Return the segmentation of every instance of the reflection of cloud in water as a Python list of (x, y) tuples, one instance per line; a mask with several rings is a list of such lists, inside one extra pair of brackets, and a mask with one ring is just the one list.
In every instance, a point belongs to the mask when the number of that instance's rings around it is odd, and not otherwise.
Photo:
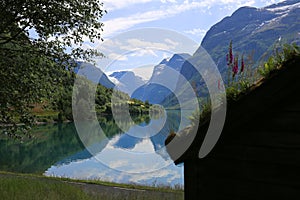
[[(122, 183), (135, 183), (139, 184), (152, 185), (153, 183), (173, 186), (179, 184), (183, 185), (183, 172), (182, 167), (178, 167), (173, 164), (165, 168), (149, 173), (129, 174), (131, 173), (122, 172), (111, 169), (100, 163), (94, 158), (90, 158), (90, 159), (69, 163), (65, 165), (53, 166), (46, 171), (44, 175), (51, 176), (66, 177), (80, 179), (100, 180), (107, 181)], [(118, 166), (124, 165), (131, 166), (135, 164), (129, 163), (125, 160), (117, 162), (111, 164), (120, 165)], [(141, 167), (147, 167), (146, 164), (138, 166)]]
[[(182, 171), (182, 167), (176, 167), (166, 151), (164, 146), (164, 142), (171, 129), (177, 130), (178, 126), (178, 120), (180, 117), (177, 112), (170, 112), (168, 115), (168, 119), (167, 123), (159, 132), (159, 133), (149, 138), (139, 138), (139, 132), (136, 132), (135, 126), (131, 126), (128, 130), (136, 135), (130, 135), (125, 133), (115, 135), (109, 139), (105, 138), (106, 139), (95, 137), (90, 139), (91, 141), (88, 149), (92, 150), (94, 157), (88, 157), (92, 156), (85, 150), (61, 161), (47, 170), (44, 174), (58, 176), (69, 177), (79, 179), (98, 179), (106, 181), (110, 181), (124, 183), (135, 183), (152, 185), (153, 183), (170, 185), (181, 184), (183, 185)], [(159, 119), (152, 119), (150, 123), (153, 125), (159, 125)], [(145, 132), (143, 136), (148, 135)], [(88, 134), (87, 137), (92, 136)]]
[(61, 163), (48, 169), (45, 173), (47, 176), (51, 175), (81, 179), (99, 179), (105, 181), (110, 181), (124, 183), (131, 183), (146, 184), (150, 185), (154, 183), (171, 185), (182, 184), (182, 168), (176, 167), (170, 159), (165, 160), (160, 155), (155, 153), (154, 145), (150, 139), (141, 139), (141, 141), (135, 144), (133, 148), (129, 150), (127, 150), (115, 146), (124, 135), (118, 135), (111, 139), (107, 144), (105, 149), (97, 154), (95, 157), (75, 161), (71, 162)]
[(114, 169), (123, 167), (128, 165), (129, 163), (129, 161), (127, 160), (118, 160), (116, 161), (110, 161), (112, 162), (108, 164), (110, 167)]
[(153, 144), (151, 140), (149, 139), (145, 139), (139, 143), (137, 143), (133, 149), (133, 152), (148, 153), (155, 153), (154, 145)]
[[(130, 150), (121, 148), (115, 147), (115, 145), (119, 140), (117, 139), (123, 137), (123, 134), (115, 137), (112, 141), (109, 142), (104, 150), (95, 156), (100, 162), (105, 163), (111, 168), (121, 171), (125, 171), (129, 173), (142, 173), (154, 171), (165, 167), (171, 164), (172, 160), (170, 158), (166, 160), (162, 158), (159, 154), (156, 154), (154, 146), (150, 139), (143, 139), (138, 143)], [(123, 160), (128, 160), (127, 165), (118, 166), (114, 163), (120, 161), (120, 160), (125, 161)]]
[(153, 179), (154, 176), (157, 179), (161, 178), (166, 179), (166, 182), (170, 184), (171, 183), (176, 179), (179, 179), (183, 176), (182, 175), (179, 171), (175, 171), (167, 169), (163, 169), (163, 170), (156, 171), (151, 173), (147, 173), (135, 175), (132, 175), (130, 179), (129, 178), (129, 182), (139, 183), (143, 183), (143, 182), (148, 180), (148, 181)]
[[(145, 139), (135, 138), (131, 136), (124, 134), (125, 135), (121, 135), (119, 139), (116, 143), (108, 143), (106, 149), (124, 149), (125, 151), (128, 150), (127, 152), (134, 153), (155, 153), (154, 146), (151, 140), (149, 139)], [(129, 148), (125, 148), (129, 146), (131, 147)], [(131, 140), (133, 141), (130, 141)]]

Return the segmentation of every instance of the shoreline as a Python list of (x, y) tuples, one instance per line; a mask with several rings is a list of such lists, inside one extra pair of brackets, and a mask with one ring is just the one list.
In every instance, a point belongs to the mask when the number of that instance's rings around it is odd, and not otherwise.
[(0, 177), (15, 177), (24, 178), (31, 179), (29, 178), (36, 179), (47, 180), (58, 181), (67, 183), (76, 184), (81, 185), (79, 184), (94, 185), (116, 188), (124, 190), (141, 191), (153, 191), (169, 193), (178, 193), (180, 194), (184, 192), (183, 189), (175, 189), (168, 186), (158, 187), (149, 186), (145, 185), (131, 184), (125, 184), (121, 183), (109, 182), (98, 180), (84, 180), (68, 178), (51, 176), (47, 176), (38, 174), (18, 173), (5, 171), (0, 171)]

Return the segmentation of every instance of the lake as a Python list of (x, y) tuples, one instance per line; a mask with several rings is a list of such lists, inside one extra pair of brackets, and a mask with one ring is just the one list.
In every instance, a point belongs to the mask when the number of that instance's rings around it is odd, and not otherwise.
[[(164, 117), (159, 116), (153, 117), (148, 115), (132, 116), (132, 120), (126, 119), (117, 120), (122, 123), (122, 129), (117, 125), (115, 121), (111, 116), (99, 117), (97, 122), (88, 122), (87, 126), (89, 130), (85, 130), (84, 133), (78, 134), (78, 127), (73, 123), (54, 125), (41, 125), (36, 127), (31, 131), (34, 138), (22, 141), (4, 138), (0, 139), (0, 170), (14, 172), (43, 174), (47, 176), (63, 177), (86, 180), (88, 179), (117, 182), (118, 183), (130, 183), (155, 186), (163, 185), (172, 186), (183, 185), (183, 166), (175, 166), (166, 151), (164, 144), (166, 138), (171, 130), (177, 131), (179, 128), (180, 120), (182, 120), (180, 111), (168, 111)], [(139, 133), (141, 127), (160, 127), (159, 132), (148, 137), (143, 134)], [(95, 124), (100, 125), (105, 137), (95, 136), (91, 133)], [(181, 122), (181, 126), (186, 126), (190, 123), (186, 116), (184, 122)], [(87, 137), (89, 142), (83, 142), (83, 137)]]

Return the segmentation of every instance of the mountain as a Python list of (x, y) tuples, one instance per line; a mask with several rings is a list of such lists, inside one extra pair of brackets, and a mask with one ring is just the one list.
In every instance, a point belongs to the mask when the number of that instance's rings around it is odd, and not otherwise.
[(113, 81), (116, 86), (116, 89), (131, 95), (134, 91), (136, 89), (144, 85), (145, 83), (145, 81), (140, 77), (135, 75), (135, 73), (131, 71), (122, 71), (120, 72), (115, 72), (109, 75), (110, 79)]
[(243, 7), (234, 12), (231, 16), (225, 18), (211, 28), (207, 33), (202, 42), (201, 46), (212, 56), (213, 60), (217, 63), (220, 70), (223, 71), (226, 66), (226, 54), (228, 51), (228, 47), (231, 40), (233, 41), (234, 50), (240, 54), (245, 53), (245, 55), (250, 55), (253, 51), (253, 61), (261, 61), (267, 58), (276, 45), (295, 42), (300, 44), (300, 0), (289, 0), (263, 8)]
[(191, 57), (189, 54), (176, 54), (170, 59), (165, 59), (158, 64), (160, 65), (155, 66), (151, 77), (149, 81), (144, 85), (139, 88), (132, 94), (132, 98), (140, 99), (140, 100), (144, 101), (148, 100), (150, 104), (159, 104), (170, 94), (172, 90), (175, 90), (177, 80), (180, 74), (180, 70), (187, 59)]
[[(300, 44), (300, 0), (289, 0), (263, 8), (243, 7), (234, 12), (230, 17), (226, 17), (210, 29), (205, 36), (201, 44), (201, 46), (188, 61), (183, 64), (181, 72), (187, 80), (196, 80), (201, 77), (195, 77), (195, 74), (197, 74), (190, 63), (195, 63), (199, 60), (201, 60), (201, 52), (203, 47), (206, 50), (216, 64), (219, 70), (225, 79), (227, 78), (227, 74), (225, 71), (227, 67), (226, 62), (226, 55), (228, 51), (230, 41), (232, 41), (234, 52), (238, 52), (240, 56), (245, 53), (245, 57), (251, 55), (256, 67), (258, 63), (268, 58), (270, 54), (274, 52), (274, 48), (285, 43), (296, 43)], [(198, 86), (203, 85), (197, 81)]]
[(92, 64), (84, 62), (77, 62), (77, 66), (74, 70), (75, 73), (86, 77), (88, 79), (95, 83), (99, 83), (105, 87), (108, 88), (114, 88), (115, 86), (115, 84), (111, 82), (104, 72), (99, 69)]
[[(198, 96), (205, 98), (209, 95), (203, 79), (196, 69), (191, 63), (196, 64), (198, 69), (206, 64), (202, 55), (204, 48), (216, 64), (224, 80), (226, 81), (228, 76), (226, 70), (227, 66), (226, 55), (228, 51), (230, 41), (232, 41), (234, 52), (238, 52), (240, 55), (251, 56), (254, 64), (252, 67), (257, 67), (260, 62), (265, 60), (274, 52), (274, 48), (286, 43), (295, 43), (300, 44), (300, 0), (289, 0), (263, 8), (245, 7), (240, 8), (230, 16), (225, 18), (218, 23), (212, 26), (205, 36), (199, 48), (192, 57), (187, 60), (182, 66), (180, 73), (184, 76), (186, 80), (179, 81), (177, 84), (176, 93), (179, 94), (187, 88), (187, 84), (193, 85), (196, 89)], [(171, 107), (178, 107), (175, 96), (170, 94), (162, 104)]]

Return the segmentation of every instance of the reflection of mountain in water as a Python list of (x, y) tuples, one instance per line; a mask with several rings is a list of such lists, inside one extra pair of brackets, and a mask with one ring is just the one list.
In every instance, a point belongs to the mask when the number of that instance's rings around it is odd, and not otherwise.
[(133, 149), (136, 145), (137, 144), (142, 142), (143, 140), (144, 139), (135, 137), (125, 134), (124, 134), (120, 136), (118, 140), (114, 145), (116, 148), (129, 149)]
[[(122, 132), (114, 122), (111, 117), (101, 118), (100, 122), (87, 124), (90, 126), (85, 126), (85, 130), (84, 135), (87, 139), (88, 149), (85, 148), (77, 134), (76, 129), (73, 124), (38, 126), (33, 130), (35, 139), (21, 142), (19, 141), (0, 139), (0, 170), (7, 171), (30, 173), (43, 173), (53, 165), (58, 166), (67, 165), (73, 162), (90, 159), (95, 155), (103, 151), (109, 142), (113, 140), (113, 148), (120, 149), (124, 149), (129, 151), (136, 146), (140, 146), (146, 140), (150, 141), (147, 143), (153, 147), (149, 148), (165, 160), (169, 159), (168, 155), (165, 151), (164, 142), (170, 131), (171, 130), (177, 131), (178, 129), (180, 118), (180, 112), (176, 111), (167, 113), (167, 122), (157, 134), (149, 138), (140, 138), (131, 136)], [(138, 116), (134, 118), (135, 122), (139, 122), (141, 126), (145, 126), (149, 123), (142, 122), (138, 120)], [(96, 128), (100, 124), (104, 134), (100, 135)], [(128, 130), (133, 128), (133, 124), (128, 124)], [(128, 122), (128, 119), (124, 119), (124, 123)], [(156, 118), (152, 120), (160, 121)], [(145, 117), (140, 117), (141, 119), (145, 119)]]
[(75, 154), (58, 162), (54, 164), (56, 165), (56, 166), (68, 164), (74, 161), (79, 160), (83, 160), (88, 159), (92, 157), (92, 155), (87, 149), (83, 149), (85, 150), (78, 152)]
[(168, 112), (167, 113), (167, 121), (165, 125), (161, 131), (159, 133), (154, 136), (150, 138), (154, 146), (155, 152), (160, 155), (160, 156), (166, 160), (170, 159), (169, 158), (169, 154), (166, 151), (164, 147), (165, 147), (165, 141), (169, 134), (172, 130), (176, 132), (179, 130), (179, 127), (181, 115), (179, 111), (170, 111)]
[[(81, 152), (84, 148), (77, 135), (73, 124), (66, 124), (62, 125), (53, 125), (39, 126), (35, 128), (32, 132), (34, 139), (30, 139), (27, 141), (17, 141), (10, 139), (0, 139), (0, 170), (27, 173), (42, 173), (52, 165), (56, 163), (60, 160), (69, 156), (73, 155), (77, 152)], [(86, 156), (78, 156), (81, 157), (88, 157)]]
[[(114, 140), (113, 147), (117, 149), (121, 149), (130, 151), (137, 145), (142, 143), (146, 139), (122, 133), (121, 134), (119, 129), (117, 132), (113, 133), (112, 132), (108, 133), (104, 131), (106, 136), (107, 135), (113, 136), (109, 140), (105, 139), (106, 140), (101, 140), (93, 139), (94, 143), (87, 148), (95, 155), (101, 153), (105, 148), (109, 141), (110, 140)], [(171, 111), (167, 113), (167, 120), (162, 129), (157, 134), (147, 139), (150, 139), (154, 149), (157, 154), (161, 156), (164, 160), (168, 160), (169, 156), (164, 147), (164, 142), (171, 130), (177, 131), (179, 129), (179, 125), (181, 116), (180, 111)], [(91, 158), (92, 156), (87, 149), (84, 150), (73, 155), (65, 159), (58, 162), (59, 165), (66, 164), (80, 160), (85, 159)], [(113, 121), (106, 121), (106, 125), (113, 129), (109, 130), (116, 130), (116, 128), (112, 128)], [(108, 131), (109, 129), (103, 123), (100, 127), (104, 130)], [(130, 131), (134, 130), (136, 125), (135, 126), (131, 125), (131, 127), (129, 126)], [(142, 123), (139, 125), (143, 126), (147, 125), (146, 123)], [(140, 135), (137, 132), (136, 136)], [(124, 118), (124, 124), (126, 121)], [(117, 126), (116, 124), (113, 126)], [(160, 119), (155, 119), (158, 120)]]

